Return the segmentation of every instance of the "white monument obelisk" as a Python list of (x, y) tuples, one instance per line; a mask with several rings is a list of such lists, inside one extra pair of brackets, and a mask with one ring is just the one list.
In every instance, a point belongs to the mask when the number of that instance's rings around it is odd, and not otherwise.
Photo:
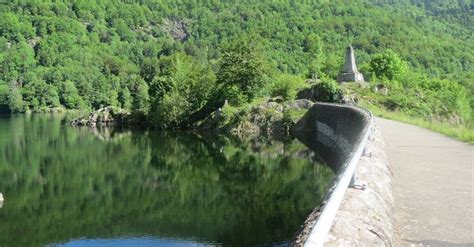
[(364, 80), (363, 76), (357, 69), (354, 52), (353, 48), (350, 44), (346, 49), (345, 62), (341, 72), (338, 76), (338, 82), (342, 83), (347, 82), (364, 82)]

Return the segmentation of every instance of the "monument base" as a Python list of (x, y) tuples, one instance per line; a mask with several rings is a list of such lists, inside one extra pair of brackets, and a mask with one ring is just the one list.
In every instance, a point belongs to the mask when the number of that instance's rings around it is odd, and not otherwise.
[(337, 81), (341, 83), (346, 82), (364, 82), (364, 79), (362, 74), (358, 72), (356, 73), (342, 73), (338, 75)]

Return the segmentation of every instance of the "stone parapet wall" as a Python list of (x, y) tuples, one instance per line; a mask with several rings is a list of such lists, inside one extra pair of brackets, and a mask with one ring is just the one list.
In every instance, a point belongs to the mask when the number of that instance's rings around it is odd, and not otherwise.
[(390, 168), (384, 148), (385, 146), (381, 133), (380, 128), (376, 127), (374, 132), (368, 143), (368, 156), (364, 156), (360, 159), (356, 173), (357, 183), (366, 185), (365, 190), (349, 188), (340, 207), (327, 240), (325, 246), (392, 246), (393, 242), (393, 200)]

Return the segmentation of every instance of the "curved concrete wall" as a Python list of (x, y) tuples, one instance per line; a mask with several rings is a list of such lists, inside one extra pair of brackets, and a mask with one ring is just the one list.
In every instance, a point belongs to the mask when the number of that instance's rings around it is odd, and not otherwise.
[(370, 114), (364, 110), (360, 108), (349, 106), (332, 104), (316, 103), (308, 111), (296, 124), (292, 129), (292, 135), (320, 155), (322, 159), (330, 165), (337, 174), (352, 156), (358, 145), (362, 140), (364, 133), (367, 129), (371, 120)]
[[(372, 117), (369, 112), (361, 108), (351, 106), (320, 103), (316, 103), (292, 129), (292, 134), (311, 149), (317, 152), (320, 157), (330, 165), (337, 175), (320, 207), (316, 208), (306, 221), (297, 236), (293, 245), (298, 246), (308, 246), (319, 245), (325, 241), (330, 245), (343, 246), (348, 244), (361, 246), (374, 243), (386, 245), (391, 245), (392, 235), (392, 227), (391, 212), (393, 201), (391, 194), (391, 183), (387, 163), (376, 160), (371, 160), (371, 157), (362, 157), (359, 162), (360, 151), (363, 145), (373, 145), (374, 137), (367, 141), (367, 135), (371, 127)], [(347, 193), (344, 189), (341, 196), (340, 183), (347, 183), (347, 173), (359, 174), (362, 168), (365, 172), (362, 178), (374, 181), (363, 181), (368, 185), (376, 184), (375, 190), (370, 186), (364, 190), (356, 190), (360, 194), (355, 195), (351, 188)], [(332, 223), (332, 227), (327, 239), (314, 241), (314, 236), (321, 236), (314, 233), (313, 228), (321, 225), (319, 221), (326, 212), (336, 209), (327, 207), (335, 207), (339, 208)], [(361, 233), (377, 237), (378, 241), (369, 241), (370, 237), (360, 237)], [(335, 204), (329, 201), (335, 201), (334, 197), (344, 198), (343, 202)], [(357, 167), (348, 169), (355, 160)], [(364, 205), (364, 208), (357, 207), (353, 205)], [(361, 169), (360, 162), (365, 161)], [(378, 151), (378, 153), (383, 153), (383, 149)], [(375, 231), (372, 229), (384, 229)]]

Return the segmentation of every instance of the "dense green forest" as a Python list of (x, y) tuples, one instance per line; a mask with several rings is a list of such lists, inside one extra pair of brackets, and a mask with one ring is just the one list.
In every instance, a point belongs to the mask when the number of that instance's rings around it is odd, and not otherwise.
[(342, 1), (313, 0), (297, 1), (264, 1), (188, 0), (166, 1), (157, 0), (103, 1), (21, 0), (0, 3), (0, 110), (13, 112), (42, 111), (53, 108), (80, 109), (94, 109), (109, 105), (128, 109), (147, 117), (156, 125), (164, 127), (187, 124), (190, 116), (223, 99), (228, 99), (232, 105), (238, 105), (260, 96), (278, 94), (295, 95), (287, 90), (295, 90), (304, 79), (317, 77), (329, 82), (335, 79), (342, 65), (345, 46), (354, 45), (360, 69), (371, 83), (383, 83), (392, 90), (383, 102), (391, 108), (405, 110), (411, 114), (429, 118), (437, 117), (462, 123), (471, 119), (472, 99), (474, 87), (474, 14), (473, 0), (372, 0)]

